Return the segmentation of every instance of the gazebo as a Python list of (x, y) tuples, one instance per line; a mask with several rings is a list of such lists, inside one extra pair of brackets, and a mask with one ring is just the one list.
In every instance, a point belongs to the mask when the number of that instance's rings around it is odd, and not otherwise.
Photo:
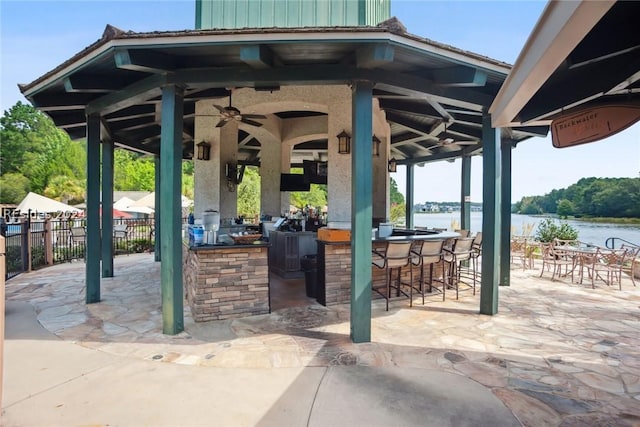
[[(329, 217), (352, 224), (351, 337), (356, 342), (370, 341), (371, 222), (388, 217), (388, 177), (390, 161), (407, 167), (407, 227), (412, 227), (413, 166), (462, 157), (461, 227), (469, 227), (471, 155), (483, 156), (483, 250), (480, 313), (495, 314), (498, 308), (498, 285), (509, 283), (509, 265), (499, 267), (500, 254), (508, 260), (509, 246), (499, 237), (507, 231), (510, 208), (510, 151), (519, 141), (548, 133), (547, 125), (495, 129), (488, 111), (511, 69), (509, 64), (409, 34), (396, 18), (377, 23), (365, 22), (340, 26), (205, 29), (143, 33), (125, 32), (108, 25), (100, 40), (31, 83), (20, 86), (24, 95), (73, 138), (88, 138), (86, 303), (100, 302), (100, 277), (113, 277), (112, 220), (106, 212), (102, 219), (103, 240), (100, 246), (99, 197), (107, 205), (113, 202), (113, 151), (116, 146), (156, 157), (156, 208), (157, 232), (156, 260), (160, 260), (164, 332), (171, 335), (183, 330), (180, 173), (182, 159), (194, 159), (196, 173), (195, 210), (197, 214), (212, 206), (221, 210), (221, 216), (235, 216), (229, 171), (245, 165), (259, 165), (263, 183), (261, 203), (267, 214), (279, 215), (281, 206), (288, 206), (287, 193), (280, 193), (277, 178), (308, 158), (328, 162)], [(264, 117), (259, 126), (246, 120), (232, 119), (220, 127), (220, 113), (227, 102), (241, 115)], [(345, 130), (351, 141), (349, 152), (338, 147), (338, 136)], [(197, 151), (204, 142), (209, 156), (198, 158)]]

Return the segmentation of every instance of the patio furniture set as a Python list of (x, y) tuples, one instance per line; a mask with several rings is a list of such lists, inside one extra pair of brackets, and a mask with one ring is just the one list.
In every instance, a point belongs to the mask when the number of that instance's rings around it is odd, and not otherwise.
[(583, 283), (586, 276), (590, 281), (592, 288), (595, 288), (596, 281), (604, 283), (608, 286), (617, 285), (621, 290), (622, 274), (628, 274), (634, 286), (636, 273), (635, 268), (640, 260), (640, 247), (628, 245), (624, 245), (616, 249), (611, 249), (597, 246), (576, 240), (569, 240), (555, 239), (550, 242), (539, 242), (520, 237), (516, 237), (511, 240), (511, 252), (512, 262), (519, 262), (524, 269), (533, 269), (535, 265), (535, 260), (539, 258), (542, 262), (540, 277), (546, 272), (551, 272), (551, 281), (571, 276), (571, 282)]

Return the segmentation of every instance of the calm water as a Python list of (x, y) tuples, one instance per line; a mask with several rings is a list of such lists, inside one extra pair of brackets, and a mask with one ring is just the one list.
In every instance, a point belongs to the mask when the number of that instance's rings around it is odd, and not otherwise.
[[(608, 223), (595, 223), (582, 221), (566, 220), (569, 224), (577, 230), (579, 240), (601, 246), (605, 246), (605, 241), (610, 237), (615, 237), (624, 239), (636, 244), (640, 244), (640, 225), (628, 225)], [(460, 212), (453, 212), (451, 213), (420, 213), (414, 214), (414, 225), (432, 228), (446, 228), (451, 230), (454, 222), (460, 223)], [(511, 219), (513, 233), (517, 235), (525, 234), (523, 228), (531, 227), (530, 235), (535, 235), (539, 223), (544, 220), (544, 217), (514, 214), (512, 214)], [(474, 233), (481, 230), (482, 226), (482, 212), (471, 212), (471, 232)], [(617, 241), (616, 246), (621, 244)]]

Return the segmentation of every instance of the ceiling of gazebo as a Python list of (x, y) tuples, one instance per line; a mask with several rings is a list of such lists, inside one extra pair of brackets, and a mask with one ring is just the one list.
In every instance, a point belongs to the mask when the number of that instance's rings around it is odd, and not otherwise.
[[(510, 65), (479, 55), (408, 34), (399, 22), (393, 19), (376, 27), (217, 30), (142, 33), (124, 32), (108, 25), (102, 38), (50, 72), (20, 89), (33, 105), (47, 114), (73, 138), (84, 138), (86, 131), (86, 114), (102, 115), (103, 135), (119, 146), (144, 153), (159, 153), (161, 85), (177, 83), (184, 87), (183, 157), (189, 158), (193, 155), (195, 102), (212, 98), (216, 104), (227, 105), (228, 88), (250, 88), (273, 91), (275, 97), (279, 87), (294, 85), (348, 84), (357, 80), (374, 81), (374, 93), (391, 127), (391, 155), (403, 163), (421, 163), (481, 153), (482, 113), (487, 111), (510, 70)], [(298, 163), (309, 156), (321, 159), (328, 143), (315, 139), (296, 145), (291, 162)], [(261, 144), (254, 138), (251, 126), (244, 126), (239, 133), (239, 160), (256, 159), (256, 148)], [(514, 143), (533, 136), (545, 136), (548, 130), (546, 126), (502, 129), (503, 138)], [(269, 116), (270, 120), (296, 120), (310, 113), (295, 111), (279, 111)]]

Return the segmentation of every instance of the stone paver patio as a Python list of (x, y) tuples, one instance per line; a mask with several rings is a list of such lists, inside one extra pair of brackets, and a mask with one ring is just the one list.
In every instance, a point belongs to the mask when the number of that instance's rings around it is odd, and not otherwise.
[(13, 278), (6, 285), (7, 300), (30, 302), (37, 310), (39, 323), (64, 340), (109, 353), (161, 362), (223, 368), (269, 368), (344, 365), (433, 369), (465, 376), (487, 387), (510, 409), (523, 425), (576, 425), (640, 426), (640, 287), (634, 287), (628, 277), (623, 278), (622, 290), (599, 283), (596, 289), (564, 280), (551, 282), (546, 276), (539, 278), (539, 266), (534, 270), (512, 269), (512, 287), (501, 287), (499, 313), (494, 316), (478, 315), (479, 294), (463, 293), (457, 302), (452, 295), (443, 303), (438, 295), (427, 299), (427, 303), (409, 308), (406, 300), (394, 301), (389, 312), (385, 312), (382, 301), (374, 301), (371, 344), (352, 344), (349, 338), (349, 306), (327, 308), (316, 304), (279, 309), (271, 314), (242, 319), (195, 324), (185, 302), (185, 332), (173, 337), (161, 334), (160, 266), (149, 253), (118, 257), (115, 261), (115, 278), (102, 279), (102, 303), (88, 305), (84, 303), (84, 264), (80, 262), (54, 266)]

